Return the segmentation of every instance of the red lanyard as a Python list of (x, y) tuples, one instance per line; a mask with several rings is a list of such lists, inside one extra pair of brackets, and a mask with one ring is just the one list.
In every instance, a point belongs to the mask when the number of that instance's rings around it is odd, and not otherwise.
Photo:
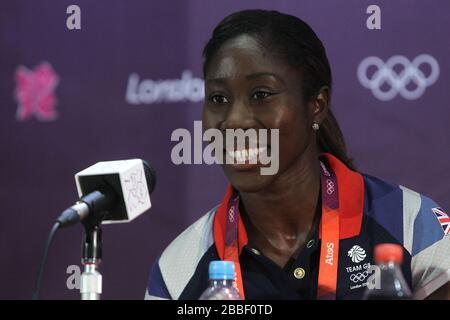
[(319, 270), (317, 293), (317, 298), (323, 300), (336, 300), (336, 295), (339, 249), (339, 198), (337, 178), (333, 170), (328, 170), (322, 162), (320, 162), (321, 170), (321, 187), (322, 203), (321, 234), (321, 244)]
[(236, 279), (235, 283), (239, 293), (243, 300), (245, 297), (243, 283), (240, 265), (239, 260), (239, 255), (242, 248), (239, 248), (238, 230), (239, 210), (239, 197), (237, 194), (233, 194), (228, 204), (225, 244), (224, 253), (222, 259), (223, 260), (233, 261), (235, 265)]
[[(339, 248), (339, 198), (337, 178), (331, 167), (328, 168), (320, 161), (321, 173), (322, 216), (321, 221), (321, 248), (318, 283), (317, 299), (335, 299), (337, 280)], [(223, 260), (233, 261), (235, 263), (236, 277), (236, 286), (242, 298), (245, 298), (243, 282), (239, 259), (239, 255), (242, 249), (239, 238), (244, 236), (238, 233), (245, 230), (239, 216), (239, 197), (237, 193), (233, 192), (227, 205), (227, 214), (224, 246), (218, 249), (219, 256)], [(221, 232), (219, 228), (214, 232)]]

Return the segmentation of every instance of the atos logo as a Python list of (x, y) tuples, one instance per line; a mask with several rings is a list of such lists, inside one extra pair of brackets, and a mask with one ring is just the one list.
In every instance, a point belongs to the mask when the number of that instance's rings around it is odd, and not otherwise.
[[(424, 93), (426, 88), (435, 83), (439, 76), (440, 71), (438, 62), (433, 56), (426, 54), (421, 54), (411, 61), (406, 57), (399, 55), (392, 56), (385, 62), (378, 57), (372, 56), (366, 58), (358, 65), (357, 74), (359, 80), (362, 85), (370, 90), (375, 97), (382, 101), (388, 101), (394, 99), (399, 93), (404, 99), (413, 100), (420, 98)], [(368, 74), (369, 70), (373, 70), (370, 76)], [(424, 69), (430, 69), (426, 73)], [(388, 89), (381, 89), (386, 86)]]

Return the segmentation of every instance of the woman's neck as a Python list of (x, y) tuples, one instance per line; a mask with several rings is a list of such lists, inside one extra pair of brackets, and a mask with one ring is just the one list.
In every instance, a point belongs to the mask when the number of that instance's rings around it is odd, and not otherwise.
[(305, 152), (298, 161), (272, 183), (269, 188), (260, 192), (252, 193), (241, 193), (242, 203), (244, 213), (243, 218), (250, 241), (274, 261), (283, 266), (287, 261), (304, 243), (310, 236), (312, 230), (320, 192), (320, 170), (316, 152)]

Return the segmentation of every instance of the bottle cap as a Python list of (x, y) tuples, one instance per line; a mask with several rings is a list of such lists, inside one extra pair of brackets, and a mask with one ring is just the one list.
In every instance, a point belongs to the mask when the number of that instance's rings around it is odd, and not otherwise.
[(234, 262), (230, 261), (211, 261), (209, 267), (209, 278), (212, 280), (235, 280), (235, 267)]
[(403, 249), (401, 245), (388, 243), (383, 243), (385, 244), (379, 244), (375, 246), (374, 253), (375, 261), (378, 263), (387, 263), (392, 261), (393, 262), (397, 264), (401, 264), (403, 260)]

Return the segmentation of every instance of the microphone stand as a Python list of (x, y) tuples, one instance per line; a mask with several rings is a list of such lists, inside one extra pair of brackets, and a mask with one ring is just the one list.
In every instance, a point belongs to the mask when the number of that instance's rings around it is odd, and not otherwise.
[(82, 245), (82, 263), (84, 267), (84, 270), (81, 276), (80, 283), (80, 288), (81, 300), (100, 300), (100, 296), (102, 293), (102, 276), (98, 270), (98, 267), (102, 259), (102, 230), (100, 227), (101, 221), (103, 220), (104, 214), (102, 214), (97, 216), (89, 217), (83, 221), (83, 224), (85, 229), (85, 233)]

